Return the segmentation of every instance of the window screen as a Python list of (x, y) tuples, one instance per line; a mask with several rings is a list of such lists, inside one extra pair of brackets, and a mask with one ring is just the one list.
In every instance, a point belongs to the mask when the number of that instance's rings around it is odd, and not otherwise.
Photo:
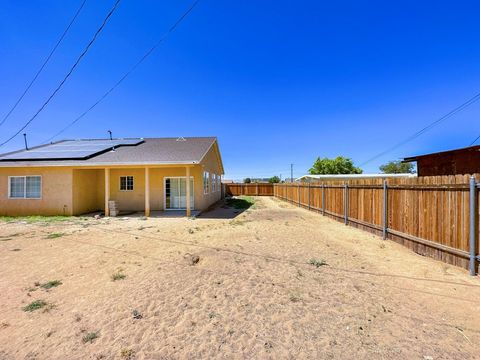
[(26, 198), (40, 198), (41, 196), (41, 180), (40, 176), (27, 176), (26, 179)]
[(204, 194), (208, 194), (210, 191), (210, 176), (208, 172), (204, 172), (203, 176), (203, 180)]
[(9, 197), (13, 198), (38, 199), (41, 198), (41, 176), (15, 176), (10, 178), (9, 191)]

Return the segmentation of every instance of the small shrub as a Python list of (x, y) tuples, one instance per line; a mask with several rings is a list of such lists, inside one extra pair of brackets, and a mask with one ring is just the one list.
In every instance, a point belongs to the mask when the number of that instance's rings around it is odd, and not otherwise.
[(61, 237), (65, 235), (65, 233), (51, 233), (45, 238), (49, 239), (53, 239)]
[(112, 281), (122, 280), (126, 278), (126, 275), (121, 272), (123, 271), (119, 271), (115, 273), (111, 276)]
[(45, 307), (46, 305), (47, 307), (47, 302), (46, 302), (42, 300), (36, 300), (21, 309), (26, 312), (31, 312)]
[(313, 258), (309, 260), (308, 264), (309, 264), (318, 268), (322, 266), (328, 265), (327, 264), (326, 260)]
[(296, 303), (296, 302), (300, 302), (301, 301), (301, 297), (296, 294), (291, 294), (290, 297), (290, 301)]
[(62, 284), (63, 283), (59, 280), (52, 280), (54, 281), (49, 281), (45, 283), (37, 285), (35, 286), (40, 286), (42, 288), (46, 290), (51, 289), (51, 288), (56, 287)]
[(87, 342), (93, 343), (93, 341), (99, 337), (98, 332), (90, 332), (86, 334), (82, 337), (83, 343), (89, 343)]
[(133, 359), (135, 353), (134, 350), (125, 348), (127, 349), (122, 349), (120, 354), (122, 359), (130, 360)]
[(135, 319), (142, 319), (143, 316), (142, 315), (139, 311), (135, 309), (135, 310), (132, 311), (132, 317)]
[(212, 319), (218, 316), (217, 315), (215, 312), (210, 312), (208, 315), (209, 318)]

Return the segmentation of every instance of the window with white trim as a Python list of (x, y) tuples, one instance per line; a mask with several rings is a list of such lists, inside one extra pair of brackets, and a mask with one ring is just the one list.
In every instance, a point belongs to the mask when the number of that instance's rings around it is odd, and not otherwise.
[(208, 194), (210, 191), (210, 174), (208, 172), (204, 172), (203, 175), (203, 180), (204, 194)]
[(221, 175), (217, 175), (217, 191), (221, 191)]
[(132, 176), (120, 176), (120, 190), (123, 191), (133, 191), (134, 189), (134, 177)]
[(10, 176), (9, 179), (9, 198), (16, 199), (41, 199), (41, 176)]
[(216, 192), (217, 191), (216, 182), (216, 176), (217, 176), (216, 174), (212, 174), (212, 192)]

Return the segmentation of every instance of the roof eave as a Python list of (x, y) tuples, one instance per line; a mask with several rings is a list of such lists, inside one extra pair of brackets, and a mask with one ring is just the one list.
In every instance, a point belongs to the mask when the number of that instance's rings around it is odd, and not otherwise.
[(153, 161), (149, 162), (120, 162), (116, 163), (110, 162), (99, 162), (77, 163), (50, 163), (46, 164), (39, 162), (38, 163), (32, 162), (17, 162), (5, 163), (0, 162), (0, 168), (21, 167), (100, 167), (105, 167), (128, 166), (157, 166), (180, 165), (197, 165), (200, 163), (196, 161), (186, 161), (164, 162)]

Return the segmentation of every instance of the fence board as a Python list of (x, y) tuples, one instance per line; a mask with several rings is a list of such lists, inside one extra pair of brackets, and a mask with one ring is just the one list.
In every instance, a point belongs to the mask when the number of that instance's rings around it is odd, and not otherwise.
[(227, 184), (223, 184), (225, 187), (225, 194), (231, 196), (239, 196), (243, 195), (252, 196), (274, 196), (273, 188), (273, 184), (267, 183), (251, 183), (247, 184), (239, 183), (229, 183)]
[[(422, 255), (428, 256), (457, 266), (468, 267), (469, 236), (469, 175), (458, 175), (454, 176), (446, 176), (411, 178), (388, 178), (387, 191), (387, 237), (405, 246)], [(325, 214), (344, 222), (345, 201), (347, 196), (348, 205), (347, 210), (348, 224), (372, 231), (380, 235), (383, 227), (383, 204), (384, 198), (383, 179), (362, 179), (345, 182), (335, 181), (326, 181), (314, 183), (275, 184), (272, 195), (300, 206), (321, 212), (325, 208)], [(476, 234), (477, 249), (480, 247), (479, 234)], [(477, 223), (480, 200), (477, 195)], [(477, 173), (475, 176), (478, 182), (480, 177)]]

